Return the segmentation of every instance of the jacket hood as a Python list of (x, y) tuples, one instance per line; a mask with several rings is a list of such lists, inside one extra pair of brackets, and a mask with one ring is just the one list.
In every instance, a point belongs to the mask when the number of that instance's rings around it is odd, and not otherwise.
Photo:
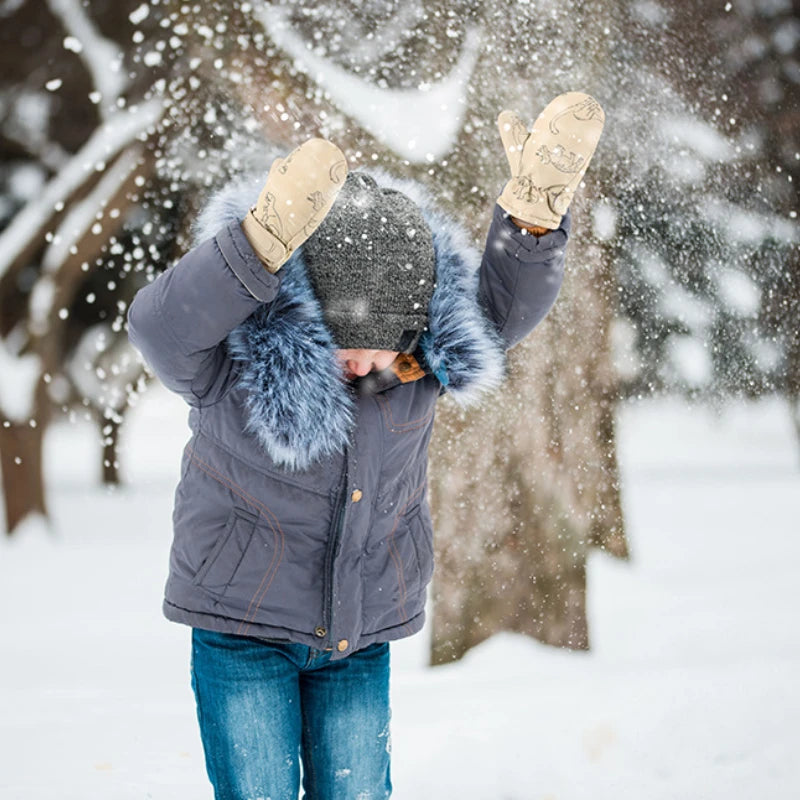
[[(344, 380), (333, 337), (323, 321), (322, 309), (311, 288), (301, 245), (277, 273), (282, 280), (274, 302), (262, 306), (228, 335), (225, 341), (231, 358), (238, 364), (246, 394), (246, 430), (256, 437), (273, 461), (286, 468), (301, 470), (344, 449), (355, 419), (356, 398), (351, 386)], [(480, 256), (465, 229), (438, 211), (426, 190), (414, 181), (400, 179), (378, 170), (360, 170), (372, 176), (380, 185), (401, 191), (417, 204), (432, 232), (435, 257), (435, 288), (428, 309), (428, 328), (421, 336), (415, 357), (463, 407), (475, 404), (483, 394), (498, 387), (505, 373), (505, 349), (499, 335), (478, 305), (478, 271)], [(261, 192), (264, 174), (233, 181), (212, 196), (195, 224), (194, 237), (197, 243), (215, 235), (223, 226), (242, 220)]]

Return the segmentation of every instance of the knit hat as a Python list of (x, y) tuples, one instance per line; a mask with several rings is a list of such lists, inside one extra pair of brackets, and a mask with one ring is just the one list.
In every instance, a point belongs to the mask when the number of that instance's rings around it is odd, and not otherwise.
[(416, 204), (403, 193), (393, 189), (381, 188), (371, 176), (361, 172), (350, 172), (331, 209), (315, 232), (303, 245), (304, 258), (313, 289), (322, 306), (324, 319), (338, 347), (344, 349), (372, 349), (412, 352), (422, 332), (427, 328), (429, 303), (433, 293), (435, 280), (435, 259), (432, 233)]

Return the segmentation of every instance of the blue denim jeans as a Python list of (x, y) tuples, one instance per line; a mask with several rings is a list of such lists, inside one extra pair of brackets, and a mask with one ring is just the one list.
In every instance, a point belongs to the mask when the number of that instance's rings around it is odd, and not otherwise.
[(333, 662), (329, 652), (302, 645), (192, 629), (191, 675), (208, 774), (218, 800), (297, 800), (300, 787), (300, 759), (303, 767), (302, 784), (305, 800), (381, 800), (391, 795), (390, 766), (389, 643), (374, 644)]

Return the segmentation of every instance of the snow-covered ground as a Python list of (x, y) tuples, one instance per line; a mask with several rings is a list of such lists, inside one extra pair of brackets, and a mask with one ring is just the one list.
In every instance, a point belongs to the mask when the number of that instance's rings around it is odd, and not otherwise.
[[(632, 561), (624, 563), (593, 553), (588, 569), (591, 653), (561, 652), (512, 633), (496, 636), (450, 667), (426, 668), (426, 632), (393, 645), (393, 776), (397, 800), (566, 800), (786, 799), (800, 797), (800, 629), (794, 615), (800, 605), (797, 572), (800, 559), (800, 457), (784, 407), (772, 402), (728, 408), (720, 417), (705, 408), (653, 401), (621, 409), (618, 433)], [(126, 487), (112, 492), (97, 488), (98, 451), (87, 423), (54, 427), (45, 441), (53, 532), (33, 522), (13, 541), (0, 543), (0, 798), (11, 800), (210, 800), (188, 676), (188, 629), (165, 621), (159, 612), (169, 544), (172, 492), (187, 431), (183, 403), (155, 386), (130, 416), (122, 442)]]

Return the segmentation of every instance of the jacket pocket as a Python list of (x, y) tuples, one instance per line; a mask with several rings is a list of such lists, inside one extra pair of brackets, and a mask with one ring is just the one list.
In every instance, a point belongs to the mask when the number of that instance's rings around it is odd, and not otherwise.
[(405, 516), (405, 520), (412, 543), (415, 551), (418, 570), (420, 589), (424, 589), (432, 577), (434, 566), (434, 558), (432, 528), (427, 510), (420, 504)]
[(425, 522), (429, 519), (427, 509), (420, 504), (399, 517), (391, 532), (382, 536), (367, 546), (364, 552), (362, 565), (364, 634), (369, 634), (404, 623), (421, 612), (425, 602), (425, 589), (432, 576), (434, 564), (431, 526)]
[(243, 508), (234, 507), (230, 513), (224, 530), (210, 553), (201, 566), (193, 579), (192, 583), (220, 596), (224, 595), (232, 582), (256, 533), (256, 525), (260, 515)]

